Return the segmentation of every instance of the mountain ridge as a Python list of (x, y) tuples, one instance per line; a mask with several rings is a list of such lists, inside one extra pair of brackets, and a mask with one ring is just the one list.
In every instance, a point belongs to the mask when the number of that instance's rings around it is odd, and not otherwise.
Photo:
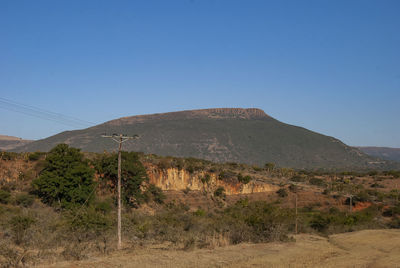
[(124, 143), (124, 150), (131, 151), (138, 151), (146, 153), (168, 156), (201, 158), (217, 162), (235, 162), (262, 165), (268, 162), (273, 162), (280, 166), (298, 168), (368, 168), (373, 163), (380, 163), (373, 158), (368, 156), (357, 149), (346, 145), (338, 139), (311, 131), (304, 128), (283, 123), (267, 115), (263, 110), (255, 108), (215, 108), (213, 109), (189, 110), (183, 111), (123, 117), (116, 119), (85, 129), (65, 132), (16, 148), (15, 151), (47, 151), (59, 143), (65, 143), (83, 150), (93, 152), (114, 151), (116, 147), (115, 142), (109, 139), (101, 138), (101, 134), (106, 134), (120, 133), (128, 135), (138, 134), (141, 139)]
[(356, 148), (368, 155), (379, 158), (385, 160), (400, 162), (400, 148), (385, 147), (373, 146), (358, 146)]
[(12, 136), (4, 135), (0, 135), (0, 151), (5, 151), (14, 149), (14, 148), (28, 144), (32, 142), (32, 140), (25, 140), (21, 138)]

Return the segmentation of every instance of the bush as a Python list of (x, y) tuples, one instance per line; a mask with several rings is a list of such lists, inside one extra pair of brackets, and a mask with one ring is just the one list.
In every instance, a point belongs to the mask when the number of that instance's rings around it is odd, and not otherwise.
[(28, 158), (29, 161), (35, 161), (39, 160), (41, 156), (45, 154), (46, 153), (40, 152), (36, 152), (32, 153), (29, 153)]
[(99, 212), (103, 214), (104, 215), (108, 214), (111, 211), (112, 207), (112, 200), (108, 199), (110, 200), (106, 200), (100, 201), (95, 202), (93, 206), (96, 212)]
[(275, 193), (277, 193), (279, 197), (283, 198), (288, 196), (287, 190), (285, 188), (281, 188)]
[(158, 164), (158, 168), (162, 170), (163, 170), (167, 171), (166, 170), (172, 167), (172, 159), (168, 158), (163, 158), (159, 160)]
[(14, 240), (14, 242), (18, 245), (19, 245), (26, 241), (24, 239), (27, 233), (27, 231), (31, 226), (31, 225), (35, 223), (35, 219), (29, 216), (18, 215), (13, 217), (12, 217), (10, 221), (9, 222)]
[(393, 206), (386, 209), (383, 213), (384, 216), (388, 217), (399, 216), (400, 214), (400, 204), (395, 205), (397, 206)]
[(190, 187), (187, 187), (183, 190), (181, 191), (185, 194), (187, 194), (191, 191)]
[(373, 185), (372, 183), (370, 187), (373, 188), (383, 188), (385, 187), (381, 184), (377, 183), (373, 183)]
[(296, 175), (290, 178), (290, 180), (294, 182), (302, 182), (306, 181), (306, 178), (302, 176), (298, 175)]
[(313, 179), (312, 177), (309, 181), (310, 184), (322, 187), (326, 186), (326, 184), (324, 180), (322, 179), (313, 177)]
[(109, 216), (93, 207), (84, 207), (80, 209), (76, 209), (72, 210), (64, 215), (65, 219), (66, 219), (67, 227), (70, 231), (79, 233), (83, 234), (87, 237), (93, 236), (97, 236), (101, 234), (110, 229), (112, 221)]
[(226, 196), (224, 187), (221, 186), (217, 188), (214, 192), (214, 196), (219, 197), (224, 199)]
[(270, 162), (269, 162), (264, 165), (264, 166), (266, 170), (270, 172), (274, 170), (275, 166), (275, 164)]
[(284, 209), (271, 205), (264, 201), (252, 202), (244, 202), (241, 200), (234, 205), (227, 208), (224, 212), (223, 216), (220, 220), (224, 222), (224, 228), (226, 228), (230, 239), (233, 244), (244, 242), (260, 242), (283, 241), (288, 239), (287, 235), (293, 222), (294, 215), (290, 210)]
[(248, 176), (242, 176), (242, 174), (239, 174), (237, 178), (238, 178), (238, 181), (244, 184), (248, 184), (252, 179), (251, 177), (247, 175)]
[(201, 178), (201, 182), (204, 184), (209, 184), (210, 180), (211, 180), (211, 176), (208, 174), (205, 175), (205, 176)]
[(32, 195), (26, 194), (18, 194), (15, 199), (17, 205), (20, 205), (24, 207), (28, 207), (32, 206), (32, 205), (34, 201), (34, 197)]
[(298, 186), (294, 184), (290, 184), (289, 189), (291, 192), (296, 193), (298, 190)]
[(13, 152), (1, 152), (0, 155), (0, 159), (7, 161), (15, 160), (18, 156), (18, 154)]
[(351, 231), (356, 228), (360, 229), (367, 228), (371, 228), (379, 226), (379, 224), (375, 219), (379, 213), (379, 209), (375, 205), (360, 211), (349, 214), (336, 209), (332, 209), (328, 212), (322, 212), (314, 213), (310, 222), (310, 226), (314, 229), (320, 232), (325, 233), (335, 233), (340, 232)]
[(258, 167), (260, 166), (254, 165), (252, 167), (254, 171), (258, 172), (262, 171), (262, 168)]
[(0, 203), (3, 204), (8, 204), (10, 200), (11, 195), (9, 191), (1, 190), (0, 188)]
[(157, 203), (162, 204), (166, 198), (166, 197), (162, 190), (158, 187), (153, 184), (149, 184), (147, 188), (146, 192), (151, 195), (153, 200)]

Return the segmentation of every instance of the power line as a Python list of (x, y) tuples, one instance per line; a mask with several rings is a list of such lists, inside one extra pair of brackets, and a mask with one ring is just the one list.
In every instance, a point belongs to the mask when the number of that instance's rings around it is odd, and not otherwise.
[(0, 108), (11, 111), (16, 112), (27, 115), (62, 124), (74, 127), (87, 127), (95, 124), (95, 123), (87, 121), (77, 118), (59, 113), (49, 111), (33, 106), (20, 103), (1, 97), (0, 98)]

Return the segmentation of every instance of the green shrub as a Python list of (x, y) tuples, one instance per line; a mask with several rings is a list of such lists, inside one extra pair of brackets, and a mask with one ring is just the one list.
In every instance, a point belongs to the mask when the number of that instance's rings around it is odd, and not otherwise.
[(379, 223), (375, 219), (379, 214), (379, 210), (377, 206), (372, 206), (361, 211), (358, 211), (350, 214), (334, 209), (327, 212), (317, 212), (313, 214), (310, 223), (310, 227), (320, 232), (325, 233), (332, 233), (350, 231), (356, 228), (370, 228), (379, 226)]
[(3, 204), (8, 204), (10, 200), (11, 195), (9, 191), (1, 190), (0, 191), (0, 203)]
[(386, 209), (383, 213), (384, 216), (388, 217), (399, 216), (400, 214), (400, 204), (396, 204), (398, 205), (392, 206)]
[(302, 182), (306, 181), (306, 178), (300, 175), (295, 175), (289, 179), (292, 181), (295, 182)]
[(35, 219), (29, 216), (18, 215), (12, 217), (9, 222), (14, 240), (14, 242), (18, 245), (22, 244), (27, 233), (27, 231), (36, 221)]
[(294, 221), (294, 215), (292, 211), (274, 206), (264, 201), (250, 202), (244, 202), (241, 200), (234, 205), (229, 207), (225, 210), (222, 219), (224, 228), (226, 229), (232, 243), (235, 244), (243, 242), (260, 242), (281, 241), (288, 240), (287, 235)]
[(96, 212), (100, 212), (101, 213), (104, 215), (108, 214), (112, 209), (112, 200), (108, 199), (110, 200), (96, 201), (93, 205), (93, 206)]
[(217, 188), (214, 192), (214, 196), (222, 198), (225, 198), (226, 196), (224, 187), (221, 186)]
[(182, 190), (184, 194), (188, 194), (191, 190), (190, 187), (187, 187), (183, 190)]
[(28, 158), (29, 161), (35, 161), (39, 160), (41, 156), (45, 154), (46, 153), (40, 152), (36, 152), (32, 153), (29, 153)]
[(262, 171), (262, 168), (258, 167), (260, 166), (254, 165), (252, 167), (254, 171), (258, 172)]
[(17, 153), (13, 152), (0, 152), (0, 159), (7, 161), (15, 160), (19, 155)]
[(158, 164), (158, 168), (162, 170), (166, 170), (172, 167), (172, 160), (169, 158), (163, 158), (159, 160)]
[(206, 211), (202, 209), (197, 209), (194, 213), (194, 215), (199, 216), (205, 216), (206, 215)]
[(26, 194), (18, 194), (15, 198), (16, 204), (24, 207), (28, 207), (32, 206), (32, 205), (34, 201), (34, 197), (32, 195)]
[(281, 188), (275, 193), (277, 193), (279, 197), (283, 198), (288, 196), (287, 190), (285, 188)]
[(377, 183), (373, 183), (373, 185), (372, 183), (370, 187), (373, 188), (383, 188), (385, 187), (381, 184)]
[(201, 182), (204, 184), (209, 184), (210, 180), (211, 180), (211, 176), (208, 174), (207, 174), (201, 178)]
[(242, 176), (242, 174), (239, 174), (237, 178), (238, 178), (238, 181), (244, 184), (248, 184), (252, 179), (251, 176)]
[(373, 170), (369, 172), (368, 173), (369, 176), (374, 176), (378, 175), (378, 171), (374, 170)]
[(294, 184), (290, 184), (289, 186), (289, 190), (294, 193), (296, 193), (298, 190), (298, 186)]
[(166, 197), (163, 191), (158, 187), (153, 184), (150, 184), (147, 186), (146, 193), (148, 193), (151, 195), (153, 200), (157, 203), (162, 204), (166, 198)]
[(269, 162), (265, 164), (264, 167), (267, 171), (272, 171), (274, 170), (276, 165), (273, 163)]
[(323, 187), (327, 185), (326, 184), (324, 180), (319, 178), (314, 177), (310, 179), (309, 182), (310, 184)]

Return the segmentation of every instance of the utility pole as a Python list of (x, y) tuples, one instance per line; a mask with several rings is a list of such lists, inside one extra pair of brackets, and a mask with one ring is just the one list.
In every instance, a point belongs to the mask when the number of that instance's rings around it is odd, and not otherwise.
[(295, 233), (297, 236), (298, 232), (298, 194), (296, 189), (295, 198)]
[(118, 205), (118, 210), (117, 229), (118, 243), (117, 247), (119, 251), (122, 247), (121, 228), (121, 212), (122, 208), (121, 199), (121, 157), (122, 143), (128, 140), (138, 138), (138, 135), (131, 136), (127, 136), (122, 134), (105, 135), (105, 134), (101, 137), (107, 138), (111, 138), (111, 139), (119, 144), (118, 149), (118, 176), (117, 189), (118, 195), (117, 193)]
[(352, 213), (352, 209), (353, 205), (352, 207), (353, 199), (353, 195), (352, 194), (348, 194), (347, 196), (349, 199), (349, 212)]

